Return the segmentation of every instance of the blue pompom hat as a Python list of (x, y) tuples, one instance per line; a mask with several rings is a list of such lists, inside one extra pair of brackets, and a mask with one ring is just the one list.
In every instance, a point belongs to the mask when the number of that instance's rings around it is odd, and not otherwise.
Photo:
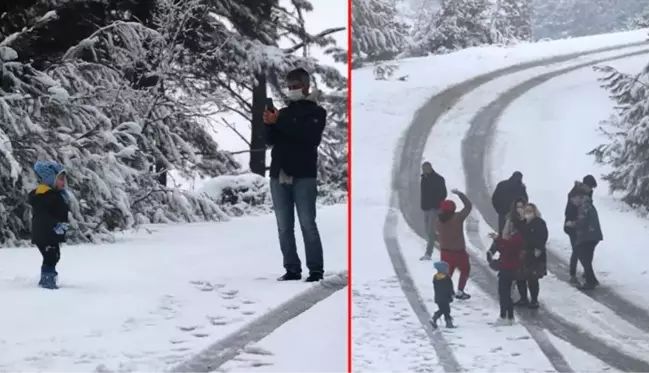
[(449, 268), (449, 264), (446, 262), (442, 261), (438, 261), (433, 264), (435, 269), (439, 272), (441, 273), (448, 274)]
[(65, 168), (60, 164), (56, 162), (42, 161), (37, 161), (34, 165), (33, 169), (42, 182), (48, 186), (53, 188), (57, 177), (61, 173), (65, 172)]

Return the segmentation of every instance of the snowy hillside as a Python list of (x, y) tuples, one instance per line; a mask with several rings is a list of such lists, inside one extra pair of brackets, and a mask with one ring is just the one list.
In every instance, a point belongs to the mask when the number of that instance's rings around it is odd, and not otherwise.
[[(354, 189), (353, 208), (354, 371), (491, 371), (635, 371), (649, 369), (647, 330), (649, 312), (644, 294), (640, 293), (649, 283), (633, 241), (646, 230), (647, 223), (606, 193), (606, 184), (601, 182), (594, 199), (601, 217), (605, 240), (596, 249), (594, 266), (603, 285), (590, 293), (580, 292), (567, 283), (568, 237), (562, 232), (563, 210), (571, 183), (588, 173), (598, 176), (604, 172), (585, 153), (599, 143), (596, 132), (598, 123), (612, 113), (613, 103), (599, 84), (592, 65), (605, 64), (636, 73), (649, 61), (649, 45), (645, 43), (646, 30), (503, 48), (490, 47), (474, 48), (442, 56), (398, 61), (394, 77), (407, 76), (407, 80), (376, 81), (371, 67), (355, 70), (353, 77), (353, 151)], [(499, 314), (495, 274), (484, 260), (494, 222), (489, 197), (496, 183), (516, 170), (522, 170), (531, 200), (539, 206), (550, 229), (548, 269), (550, 274), (541, 280), (540, 311), (516, 310), (518, 322), (513, 326), (492, 326)], [(458, 329), (433, 331), (427, 321), (434, 310), (431, 261), (418, 261), (425, 248), (424, 220), (419, 205), (420, 165), (426, 159), (446, 178), (447, 187), (465, 190), (476, 205), (465, 229), (472, 261), (471, 275), (467, 289), (473, 298), (450, 305)], [(620, 255), (620, 247), (628, 247), (628, 255)]]

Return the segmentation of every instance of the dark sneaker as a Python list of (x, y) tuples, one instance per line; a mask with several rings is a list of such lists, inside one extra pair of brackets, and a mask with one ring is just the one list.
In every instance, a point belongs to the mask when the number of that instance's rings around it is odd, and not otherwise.
[(571, 276), (570, 279), (570, 284), (572, 284), (574, 286), (579, 286), (581, 285), (577, 277), (575, 276)]
[(471, 298), (471, 296), (465, 292), (461, 290), (458, 290), (455, 294), (456, 299), (462, 300), (466, 300)]
[(292, 281), (301, 280), (302, 277), (300, 273), (290, 272), (286, 272), (285, 274), (277, 279), (279, 281)]
[(306, 282), (317, 282), (322, 280), (323, 278), (323, 273), (321, 272), (311, 272), (308, 277), (307, 276)]
[(432, 329), (437, 329), (438, 327), (437, 322), (438, 320), (439, 319), (433, 316), (429, 321), (431, 325), (434, 328)]
[(598, 285), (595, 283), (586, 283), (578, 287), (579, 290), (586, 291), (593, 290)]
[(540, 306), (538, 302), (539, 301), (533, 301), (529, 303), (528, 307), (531, 309), (538, 309)]
[(517, 307), (525, 307), (529, 306), (529, 300), (527, 299), (521, 299), (515, 302), (514, 301), (514, 306)]
[(450, 318), (445, 320), (446, 326), (446, 328), (455, 328), (455, 326), (453, 322), (452, 318)]

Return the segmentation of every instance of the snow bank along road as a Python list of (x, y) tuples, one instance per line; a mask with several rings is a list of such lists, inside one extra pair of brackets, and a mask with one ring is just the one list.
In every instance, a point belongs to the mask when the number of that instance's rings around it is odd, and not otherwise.
[(309, 309), (319, 302), (327, 298), (336, 292), (345, 288), (348, 283), (348, 275), (345, 271), (339, 274), (327, 277), (323, 280), (253, 321), (239, 330), (213, 344), (191, 359), (173, 368), (170, 372), (194, 372), (205, 373), (215, 371), (225, 363), (243, 352), (244, 348), (249, 344), (259, 342), (281, 326)]
[[(423, 217), (419, 205), (419, 170), (425, 146), (434, 124), (466, 95), (482, 85), (507, 75), (543, 66), (548, 67), (582, 57), (593, 56), (588, 62), (563, 68), (533, 78), (505, 93), (496, 101), (482, 110), (472, 121), (470, 130), (463, 142), (463, 159), (469, 195), (493, 226), (494, 221), (483, 168), (493, 129), (500, 112), (514, 99), (542, 82), (577, 69), (604, 62), (649, 53), (649, 49), (638, 50), (649, 43), (642, 42), (549, 58), (513, 66), (480, 76), (448, 88), (435, 96), (419, 109), (401, 141), (393, 167), (391, 209), (386, 218), (384, 236), (386, 245), (405, 294), (427, 333), (442, 365), (447, 372), (462, 370), (440, 333), (434, 335), (427, 320), (430, 316), (411, 278), (400, 251), (396, 234), (397, 209), (402, 213), (409, 226), (422, 238), (426, 237)], [(631, 355), (593, 335), (588, 333), (551, 310), (533, 315), (519, 311), (519, 318), (553, 366), (558, 372), (574, 372), (562, 355), (549, 341), (543, 330), (547, 330), (620, 371), (649, 371), (649, 363), (638, 357)], [(642, 330), (649, 330), (649, 317), (646, 312), (608, 290), (602, 289), (602, 294), (591, 296), (593, 300), (611, 309), (621, 317)], [(494, 283), (495, 275), (481, 258), (472, 259), (472, 279), (484, 292), (497, 299)], [(471, 244), (482, 252), (486, 251), (478, 230), (478, 221), (475, 217), (467, 224), (467, 231)], [(554, 255), (549, 258), (549, 269), (562, 280), (566, 280), (567, 267)], [(615, 56), (607, 55), (597, 59), (597, 54), (616, 51), (621, 52)]]

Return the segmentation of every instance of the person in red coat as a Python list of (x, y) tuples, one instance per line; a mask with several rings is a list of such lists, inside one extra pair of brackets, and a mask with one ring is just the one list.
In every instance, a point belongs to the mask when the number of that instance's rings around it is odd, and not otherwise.
[(500, 254), (498, 262), (498, 289), (500, 308), (500, 318), (495, 322), (499, 325), (511, 325), (514, 321), (514, 304), (511, 295), (512, 286), (522, 265), (522, 259), (525, 243), (523, 235), (516, 230), (512, 230), (509, 234), (504, 234), (500, 236), (496, 233), (491, 233), (489, 236), (494, 240), (497, 250)]

